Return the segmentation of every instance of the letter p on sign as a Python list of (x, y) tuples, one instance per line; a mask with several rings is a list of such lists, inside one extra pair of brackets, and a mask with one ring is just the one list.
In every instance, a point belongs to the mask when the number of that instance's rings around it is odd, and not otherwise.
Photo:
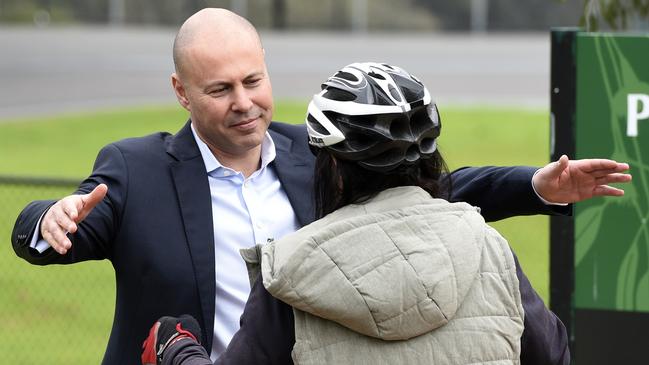
[(643, 94), (628, 94), (627, 99), (627, 136), (634, 137), (638, 136), (638, 120), (646, 119), (649, 118), (649, 95)]

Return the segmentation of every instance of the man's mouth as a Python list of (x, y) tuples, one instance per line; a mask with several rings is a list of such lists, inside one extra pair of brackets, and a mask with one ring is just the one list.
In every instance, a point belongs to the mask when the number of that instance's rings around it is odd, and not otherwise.
[(256, 125), (256, 121), (260, 118), (259, 117), (255, 117), (253, 118), (249, 118), (232, 125), (232, 127), (241, 129), (245, 129), (253, 127)]

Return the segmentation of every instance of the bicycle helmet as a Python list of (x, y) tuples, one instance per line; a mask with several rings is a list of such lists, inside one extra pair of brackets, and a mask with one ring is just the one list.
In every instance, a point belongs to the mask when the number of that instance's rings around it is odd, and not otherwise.
[(441, 124), (436, 105), (432, 102), (429, 92), (419, 80), (402, 69), (388, 64), (367, 62), (349, 64), (323, 82), (321, 92), (315, 95), (309, 104), (306, 121), (310, 145), (316, 148), (324, 148), (338, 158), (357, 162), (360, 166), (373, 171), (388, 172), (402, 165), (414, 164), (420, 159), (430, 158), (437, 148), (436, 140), (440, 133)]

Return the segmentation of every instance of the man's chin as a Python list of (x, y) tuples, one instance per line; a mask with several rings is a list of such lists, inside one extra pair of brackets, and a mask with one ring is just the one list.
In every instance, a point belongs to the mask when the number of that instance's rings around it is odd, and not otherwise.
[(260, 146), (263, 141), (265, 133), (265, 129), (264, 132), (258, 131), (239, 136), (236, 140), (236, 145), (240, 146), (243, 149), (253, 149)]

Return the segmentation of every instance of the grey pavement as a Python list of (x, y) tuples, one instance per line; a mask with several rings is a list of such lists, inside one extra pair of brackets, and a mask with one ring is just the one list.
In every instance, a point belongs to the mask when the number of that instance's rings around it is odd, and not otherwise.
[[(319, 90), (319, 83), (340, 67), (353, 61), (377, 61), (399, 65), (419, 77), (429, 88), (434, 99), (441, 104), (474, 104), (547, 108), (549, 97), (549, 34), (489, 34), (485, 35), (401, 33), (390, 34), (308, 33), (268, 33), (261, 33), (276, 99), (306, 99)], [(63, 28), (0, 27), (0, 119), (56, 114), (66, 112), (148, 104), (176, 103), (170, 84), (170, 75), (173, 69), (171, 50), (175, 29), (148, 28), (75, 27)]]

